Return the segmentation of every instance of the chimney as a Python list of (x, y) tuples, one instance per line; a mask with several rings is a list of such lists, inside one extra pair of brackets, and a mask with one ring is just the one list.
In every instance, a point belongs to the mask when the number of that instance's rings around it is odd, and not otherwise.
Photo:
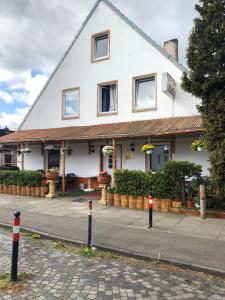
[(164, 48), (167, 53), (172, 56), (172, 58), (176, 60), (177, 62), (178, 60), (178, 39), (174, 38), (176, 39), (172, 39), (168, 41), (164, 42)]

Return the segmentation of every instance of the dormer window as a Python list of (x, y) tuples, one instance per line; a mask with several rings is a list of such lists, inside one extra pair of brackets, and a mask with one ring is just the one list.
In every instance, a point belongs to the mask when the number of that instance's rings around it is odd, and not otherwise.
[(140, 111), (155, 110), (156, 108), (156, 100), (157, 96), (156, 87), (156, 74), (149, 74), (151, 75), (146, 75), (138, 77), (134, 77), (133, 80), (133, 112)]
[(110, 36), (109, 31), (104, 31), (106, 32), (98, 33), (92, 36), (92, 47), (91, 52), (92, 62), (103, 61), (101, 60), (109, 59), (110, 51)]
[(70, 88), (72, 89), (67, 89), (62, 91), (62, 119), (70, 119), (79, 118), (79, 107), (80, 89), (78, 88)]

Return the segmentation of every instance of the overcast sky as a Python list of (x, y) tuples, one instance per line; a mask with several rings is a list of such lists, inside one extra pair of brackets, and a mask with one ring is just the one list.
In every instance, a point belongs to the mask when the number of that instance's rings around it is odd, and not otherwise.
[[(33, 102), (53, 69), (63, 54), (79, 28), (95, 2), (95, 0), (0, 0), (0, 128), (7, 126), (11, 129), (16, 129), (29, 107)], [(181, 63), (185, 64), (185, 49), (187, 46), (187, 40), (190, 33), (195, 15), (194, 5), (199, 1), (196, 0), (112, 0), (111, 2), (115, 5), (154, 40), (162, 46), (164, 41), (177, 37), (179, 40), (179, 59)]]

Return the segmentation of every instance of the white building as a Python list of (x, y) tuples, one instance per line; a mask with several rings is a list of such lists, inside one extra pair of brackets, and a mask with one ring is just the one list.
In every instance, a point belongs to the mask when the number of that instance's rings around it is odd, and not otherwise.
[[(47, 169), (52, 166), (59, 166), (61, 174), (74, 173), (78, 177), (77, 182), (81, 182), (90, 176), (96, 176), (100, 170), (106, 169), (111, 174), (113, 167), (121, 169), (159, 170), (168, 159), (181, 160), (188, 160), (202, 165), (204, 174), (208, 171), (208, 154), (204, 152), (192, 152), (191, 147), (192, 141), (197, 138), (204, 132), (201, 118), (198, 113), (196, 107), (198, 100), (182, 90), (180, 86), (182, 74), (185, 69), (178, 61), (178, 40), (167, 41), (163, 49), (143, 32), (107, 0), (98, 0), (94, 6), (69, 48), (53, 72), (48, 81), (16, 132), (1, 138), (0, 143), (13, 143), (23, 147), (31, 147), (32, 153), (28, 155), (19, 155), (17, 164), (23, 169)], [(101, 149), (105, 145), (114, 143), (115, 149), (115, 159), (103, 157)], [(151, 156), (147, 156), (141, 152), (141, 146), (146, 142), (156, 145)], [(71, 156), (60, 154), (61, 147), (69, 147), (73, 150)]]

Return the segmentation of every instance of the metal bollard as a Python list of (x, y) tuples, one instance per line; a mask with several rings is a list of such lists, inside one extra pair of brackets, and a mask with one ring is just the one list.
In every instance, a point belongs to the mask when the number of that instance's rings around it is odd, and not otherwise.
[(89, 200), (89, 206), (88, 221), (88, 247), (90, 248), (92, 245), (92, 200)]
[(153, 214), (153, 197), (150, 195), (149, 194), (148, 201), (149, 215), (149, 224), (148, 229), (152, 228)]
[(200, 217), (203, 219), (207, 218), (206, 217), (206, 203), (205, 198), (206, 200), (205, 195), (205, 186), (206, 185), (202, 184), (200, 186)]
[(12, 253), (11, 272), (11, 281), (17, 281), (17, 277), (18, 261), (19, 244), (20, 234), (20, 212), (18, 211), (14, 213), (13, 226), (13, 238), (12, 249)]

